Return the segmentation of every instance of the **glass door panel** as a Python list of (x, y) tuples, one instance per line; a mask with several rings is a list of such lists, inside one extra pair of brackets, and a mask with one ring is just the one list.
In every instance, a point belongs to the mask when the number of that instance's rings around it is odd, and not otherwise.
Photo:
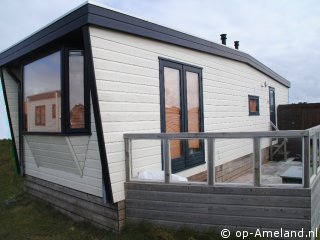
[[(187, 71), (186, 73), (187, 85), (187, 100), (188, 122), (188, 132), (192, 132), (196, 133), (200, 132), (200, 112), (199, 91), (199, 75), (196, 73), (191, 72)], [(189, 140), (188, 142), (189, 150), (189, 154), (191, 154), (200, 150), (200, 140)]]
[[(176, 69), (165, 67), (164, 70), (164, 75), (165, 97), (165, 115), (166, 129), (166, 133), (177, 133), (181, 132), (181, 117), (182, 111), (181, 113), (180, 84), (180, 71)], [(182, 145), (180, 140), (171, 140), (171, 156), (172, 160), (182, 157)]]
[(276, 115), (275, 98), (275, 89), (271, 87), (269, 87), (269, 99), (270, 115), (270, 120), (275, 126), (276, 124)]

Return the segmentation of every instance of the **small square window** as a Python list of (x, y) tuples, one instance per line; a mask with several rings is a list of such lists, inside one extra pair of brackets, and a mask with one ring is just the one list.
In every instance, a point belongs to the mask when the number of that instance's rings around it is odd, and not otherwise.
[(259, 98), (260, 97), (256, 96), (249, 95), (248, 97), (249, 113), (250, 117), (252, 115), (259, 115)]

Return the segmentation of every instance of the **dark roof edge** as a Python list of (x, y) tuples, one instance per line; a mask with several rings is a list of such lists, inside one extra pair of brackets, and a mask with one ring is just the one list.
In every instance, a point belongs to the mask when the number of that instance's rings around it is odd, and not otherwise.
[(51, 24), (23, 41), (6, 50), (0, 54), (0, 66), (7, 64), (40, 47), (84, 25), (89, 24), (124, 32), (152, 39), (176, 45), (195, 50), (238, 61), (249, 65), (272, 78), (287, 87), (290, 87), (290, 82), (276, 73), (272, 70), (248, 54), (219, 44), (215, 43), (178, 31), (156, 24), (134, 17), (90, 3), (82, 6)]

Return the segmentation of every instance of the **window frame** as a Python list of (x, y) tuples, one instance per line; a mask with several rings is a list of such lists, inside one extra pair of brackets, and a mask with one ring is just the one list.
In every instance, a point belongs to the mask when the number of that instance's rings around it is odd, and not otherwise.
[[(179, 70), (180, 74), (180, 97), (181, 119), (180, 118), (181, 125), (180, 127), (182, 132), (188, 128), (188, 114), (187, 91), (187, 83), (186, 72), (190, 72), (197, 73), (199, 77), (199, 118), (199, 132), (204, 132), (204, 122), (203, 99), (203, 83), (202, 72), (203, 68), (185, 63), (165, 58), (159, 57), (160, 87), (160, 100), (161, 132), (164, 133), (166, 132), (166, 124), (165, 101), (165, 89), (164, 68), (166, 67), (175, 69)], [(182, 156), (173, 162), (172, 163), (172, 172), (174, 173), (192, 168), (196, 166), (201, 165), (205, 163), (205, 146), (204, 142), (200, 140), (200, 151), (196, 153), (191, 156), (187, 153), (189, 148), (188, 146), (188, 142), (182, 144)]]
[[(24, 72), (24, 67), (29, 64), (46, 57), (57, 52), (60, 52), (60, 66), (61, 106), (61, 117), (60, 121), (61, 125), (61, 132), (48, 132), (26, 131), (25, 126), (23, 124), (22, 135), (59, 135), (63, 136), (76, 135), (91, 135), (91, 115), (90, 92), (90, 85), (88, 79), (88, 70), (86, 64), (88, 57), (83, 47), (71, 47), (64, 45), (57, 47), (53, 48), (47, 51), (44, 51), (37, 55), (29, 58), (21, 64), (21, 72), (22, 78), (21, 89), (22, 95), (21, 99), (22, 109), (24, 108), (24, 87), (25, 83)], [(73, 50), (79, 50), (83, 51), (84, 63), (84, 90), (85, 118), (85, 128), (73, 129), (70, 128), (70, 123), (67, 122), (70, 121), (69, 110), (69, 66), (68, 61), (69, 51)], [(25, 115), (23, 110), (22, 118), (22, 122), (25, 123)], [(60, 118), (57, 115), (56, 118)]]
[[(248, 106), (249, 116), (259, 116), (260, 114), (259, 96), (252, 95), (248, 95)], [(250, 109), (250, 101), (252, 100), (256, 100), (257, 102), (257, 111), (255, 112), (251, 112)]]
[[(65, 85), (65, 105), (64, 103), (66, 118), (65, 116), (66, 128), (68, 133), (85, 133), (89, 131), (86, 129), (90, 129), (90, 91), (88, 90), (90, 86), (89, 86), (87, 74), (86, 59), (86, 55), (84, 49), (74, 48), (65, 48), (64, 55), (65, 53), (64, 60), (65, 58), (64, 67), (66, 70), (64, 71)], [(85, 113), (84, 117), (85, 121), (85, 127), (83, 128), (71, 128), (70, 123), (70, 100), (69, 95), (70, 97), (69, 70), (69, 52), (72, 51), (76, 51), (78, 50), (83, 52), (83, 67), (84, 73), (83, 71), (84, 77), (84, 103)]]

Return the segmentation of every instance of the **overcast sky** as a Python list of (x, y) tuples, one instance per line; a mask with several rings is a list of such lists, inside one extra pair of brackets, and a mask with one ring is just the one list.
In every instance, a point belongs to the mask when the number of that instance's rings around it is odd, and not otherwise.
[[(320, 36), (320, 2), (315, 0), (228, 0), (122, 0), (98, 0), (94, 1), (130, 14), (216, 42), (220, 42), (220, 33), (228, 33), (227, 45), (232, 46), (235, 40), (240, 40), (240, 50), (245, 51), (291, 82), (290, 97), (290, 103), (305, 102), (320, 102), (320, 84), (318, 70), (320, 66), (320, 51), (317, 36)], [(85, 1), (82, 0), (28, 0), (1, 0), (0, 27), (0, 52)], [(10, 137), (5, 126), (6, 119), (0, 119), (0, 138)], [(2, 96), (0, 94), (0, 117), (5, 116)]]

